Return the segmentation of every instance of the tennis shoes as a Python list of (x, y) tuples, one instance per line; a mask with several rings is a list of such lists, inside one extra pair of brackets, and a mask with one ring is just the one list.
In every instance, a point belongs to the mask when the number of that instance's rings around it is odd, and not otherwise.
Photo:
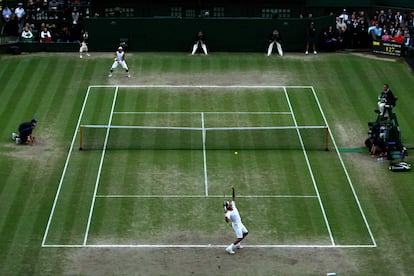
[[(112, 73), (109, 73), (108, 76), (110, 79), (112, 77)], [(130, 78), (131, 78), (131, 77), (130, 73), (127, 73), (127, 77)]]
[(233, 249), (241, 249), (244, 247), (239, 243), (235, 245), (233, 245), (233, 244), (227, 247), (226, 250), (227, 253), (233, 255), (236, 253)]
[(13, 140), (17, 143), (15, 144), (20, 144), (21, 141), (19, 136), (17, 135), (19, 134), (13, 133), (12, 134), (12, 140)]
[(235, 250), (234, 252), (231, 246), (230, 246), (226, 248), (226, 251), (227, 253), (232, 255), (235, 254)]

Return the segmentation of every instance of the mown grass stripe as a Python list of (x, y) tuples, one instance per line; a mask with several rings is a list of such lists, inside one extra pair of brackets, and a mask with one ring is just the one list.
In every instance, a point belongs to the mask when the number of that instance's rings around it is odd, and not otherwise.
[[(21, 223), (26, 223), (25, 219), (27, 215), (25, 206), (31, 203), (27, 199), (27, 185), (34, 185), (29, 180), (31, 176), (30, 172), (28, 173), (22, 174), (21, 166), (33, 167), (31, 165), (32, 161), (24, 161), (20, 160), (20, 162), (16, 162), (11, 172), (12, 177), (10, 179), (7, 183), (7, 187), (3, 191), (7, 196), (7, 200), (10, 204), (5, 208), (2, 211), (4, 218), (0, 231), (0, 235), (5, 242), (0, 243), (0, 252), (5, 254), (3, 260), (5, 263), (16, 264), (20, 263), (13, 254), (10, 254), (9, 250), (11, 250), (15, 247), (19, 248), (22, 242), (19, 230)], [(25, 229), (23, 228), (23, 233), (25, 233)]]
[[(6, 119), (3, 124), (4, 128), (11, 132), (11, 130), (16, 131), (18, 124), (21, 123), (15, 119), (24, 121), (31, 119), (23, 116), (27, 113), (28, 102), (21, 99), (26, 99), (31, 95), (30, 91), (30, 87), (33, 81), (35, 81), (35, 77), (32, 71), (33, 67), (32, 63), (26, 62), (21, 62), (21, 60), (17, 60), (14, 64), (5, 64), (6, 67), (10, 65), (9, 69), (11, 74), (16, 74), (16, 78), (12, 79), (8, 77), (1, 82), (6, 84), (2, 93), (2, 100), (4, 104), (4, 110), (0, 113), (3, 113), (1, 117)], [(8, 109), (8, 113), (4, 111)]]
[[(24, 263), (28, 260), (36, 260), (40, 253), (41, 247), (33, 248), (21, 246), (23, 244), (27, 244), (31, 242), (35, 242), (39, 243), (44, 229), (44, 222), (47, 215), (50, 204), (50, 195), (47, 193), (43, 193), (42, 188), (39, 184), (44, 182), (45, 175), (43, 169), (44, 164), (35, 160), (31, 160), (30, 164), (32, 176), (30, 176), (30, 185), (26, 185), (29, 183), (24, 183), (25, 187), (21, 188), (28, 192), (28, 196), (20, 195), (22, 197), (18, 208), (22, 209), (22, 214), (21, 219), (15, 219), (16, 227), (14, 238), (11, 242), (11, 246), (14, 248), (18, 248), (22, 253), (15, 255), (11, 261), (17, 264)], [(23, 271), (34, 269), (34, 267), (25, 267), (23, 266), (19, 268)]]
[[(49, 111), (43, 115), (44, 119), (44, 134), (48, 131), (52, 131), (57, 128), (61, 124), (67, 124), (68, 127), (65, 128), (65, 132), (57, 134), (59, 140), (64, 139), (67, 141), (71, 139), (66, 137), (71, 137), (73, 130), (69, 126), (74, 124), (75, 120), (66, 120), (65, 117), (73, 111), (76, 107), (80, 105), (83, 100), (86, 89), (86, 85), (81, 82), (77, 82), (76, 79), (78, 75), (86, 75), (86, 72), (95, 66), (91, 63), (85, 66), (77, 65), (74, 71), (72, 62), (69, 58), (66, 62), (61, 65), (61, 68), (56, 77), (57, 80), (65, 89), (56, 89), (51, 87), (47, 89), (51, 94), (44, 103), (45, 107), (42, 109)], [(61, 94), (74, 95), (66, 100)]]

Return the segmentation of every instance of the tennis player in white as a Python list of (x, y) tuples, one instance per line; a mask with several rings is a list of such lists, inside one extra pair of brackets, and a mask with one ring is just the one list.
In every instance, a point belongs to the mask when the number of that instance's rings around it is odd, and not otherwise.
[(87, 56), (91, 56), (90, 55), (88, 52), (88, 47), (86, 42), (84, 41), (83, 40), (80, 44), (79, 55), (80, 53), (80, 58), (83, 58), (83, 53), (86, 53)]
[(115, 57), (114, 62), (110, 70), (109, 77), (112, 77), (113, 70), (119, 66), (117, 65), (121, 65), (122, 67), (126, 72), (129, 79), (130, 77), (129, 70), (125, 60), (125, 52), (124, 52), (122, 47), (118, 47), (118, 49), (115, 54)]
[(246, 227), (243, 225), (238, 209), (236, 208), (235, 195), (235, 190), (233, 185), (232, 188), (232, 201), (228, 202), (227, 200), (224, 204), (225, 219), (226, 223), (231, 222), (236, 235), (236, 237), (235, 241), (226, 248), (226, 251), (230, 254), (235, 254), (234, 248), (235, 249), (237, 249), (242, 248), (241, 241), (248, 235), (248, 231)]

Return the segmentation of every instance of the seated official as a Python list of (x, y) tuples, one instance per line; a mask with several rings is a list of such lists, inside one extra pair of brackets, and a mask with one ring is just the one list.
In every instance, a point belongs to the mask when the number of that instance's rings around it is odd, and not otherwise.
[(40, 36), (40, 42), (44, 43), (48, 43), (52, 41), (52, 37), (50, 32), (47, 27), (43, 27), (45, 28), (41, 31)]
[(332, 27), (334, 26), (329, 26), (327, 30), (323, 33), (324, 45), (327, 51), (334, 51), (338, 48), (339, 40), (339, 34), (337, 30)]
[(33, 42), (34, 38), (34, 35), (33, 34), (27, 26), (25, 26), (22, 32), (21, 37), (22, 41), (25, 42)]

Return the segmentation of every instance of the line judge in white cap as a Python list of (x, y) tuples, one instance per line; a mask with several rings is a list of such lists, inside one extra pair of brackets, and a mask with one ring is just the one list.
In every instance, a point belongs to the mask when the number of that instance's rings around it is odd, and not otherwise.
[(115, 56), (114, 63), (113, 63), (108, 76), (111, 77), (112, 77), (113, 70), (119, 66), (117, 65), (121, 65), (123, 69), (125, 69), (128, 78), (130, 78), (130, 75), (128, 67), (125, 60), (125, 53), (122, 47), (120, 45), (115, 53)]

